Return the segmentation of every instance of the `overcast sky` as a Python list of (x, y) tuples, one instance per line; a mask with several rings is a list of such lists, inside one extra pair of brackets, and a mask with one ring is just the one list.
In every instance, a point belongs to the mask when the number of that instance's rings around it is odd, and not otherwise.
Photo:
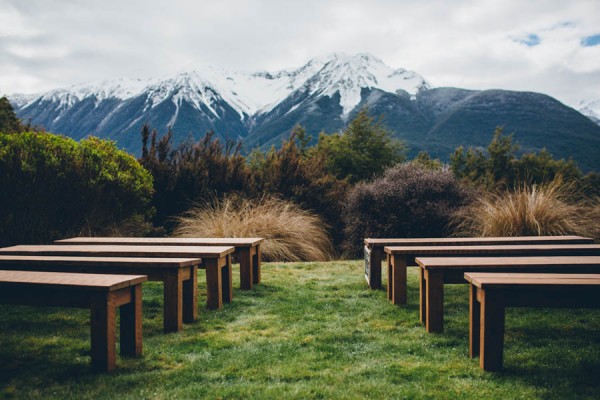
[(499, 88), (547, 93), (574, 107), (582, 100), (600, 99), (600, 0), (319, 0), (189, 0), (0, 0), (0, 94), (36, 93), (77, 83), (120, 77), (160, 77), (186, 70), (193, 70), (195, 65), (210, 64), (236, 70), (275, 70), (301, 66), (312, 58), (333, 52), (355, 53), (368, 52), (380, 58), (391, 67), (408, 69), (419, 73), (434, 86), (453, 86), (471, 89)]

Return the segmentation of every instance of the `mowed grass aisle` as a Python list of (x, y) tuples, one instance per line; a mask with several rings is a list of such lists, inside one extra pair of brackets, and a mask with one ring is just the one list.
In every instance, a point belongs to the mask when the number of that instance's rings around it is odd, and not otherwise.
[[(594, 310), (508, 309), (506, 325), (505, 368), (501, 373), (485, 373), (479, 369), (478, 360), (468, 359), (468, 289), (466, 285), (446, 286), (446, 330), (444, 334), (428, 334), (419, 322), (417, 269), (409, 268), (409, 306), (391, 306), (383, 291), (367, 290), (360, 261), (321, 263), (266, 263), (263, 268), (263, 283), (250, 292), (235, 291), (234, 302), (219, 311), (205, 311), (204, 272), (201, 273), (199, 303), (202, 307), (199, 322), (184, 326), (182, 333), (162, 334), (162, 285), (154, 282), (144, 284), (144, 357), (140, 359), (117, 359), (117, 370), (109, 374), (93, 374), (89, 366), (89, 313), (83, 310), (0, 306), (0, 398), (178, 398), (254, 398), (258, 399), (353, 398), (600, 398), (600, 311)], [(240, 282), (235, 274), (234, 287)]]

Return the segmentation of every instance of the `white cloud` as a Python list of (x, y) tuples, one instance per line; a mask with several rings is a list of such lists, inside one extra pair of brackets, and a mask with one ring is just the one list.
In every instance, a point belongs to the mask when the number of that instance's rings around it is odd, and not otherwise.
[[(391, 66), (414, 70), (434, 84), (478, 89), (501, 88), (544, 92), (575, 106), (583, 98), (600, 98), (600, 46), (581, 47), (581, 38), (600, 34), (600, 3), (596, 0), (538, 0), (530, 1), (508, 0), (397, 0), (344, 0), (288, 2), (273, 0), (229, 0), (198, 2), (179, 0), (166, 1), (80, 0), (0, 0), (0, 92), (37, 92), (74, 83), (123, 76), (163, 76), (207, 63), (242, 70), (274, 70), (302, 65), (312, 57), (337, 51), (349, 53), (370, 52)], [(515, 38), (525, 38), (536, 34), (540, 40), (537, 46), (526, 46), (515, 42)]]

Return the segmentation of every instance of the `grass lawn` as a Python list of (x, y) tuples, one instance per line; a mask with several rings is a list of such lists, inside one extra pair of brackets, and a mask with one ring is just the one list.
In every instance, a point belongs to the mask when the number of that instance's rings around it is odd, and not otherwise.
[[(478, 360), (468, 359), (468, 285), (446, 286), (445, 334), (428, 334), (419, 322), (417, 269), (409, 268), (409, 306), (391, 306), (383, 291), (369, 291), (364, 280), (361, 261), (322, 263), (268, 263), (263, 266), (263, 283), (250, 292), (235, 290), (233, 303), (218, 311), (205, 311), (204, 272), (200, 274), (200, 319), (175, 334), (162, 334), (162, 284), (154, 282), (145, 283), (143, 291), (144, 357), (137, 359), (117, 357), (117, 370), (109, 374), (91, 373), (89, 353), (89, 311), (75, 309), (37, 308), (0, 305), (0, 398), (132, 398), (255, 398), (260, 399), (351, 398), (554, 398), (559, 399), (600, 398), (600, 310), (509, 309), (506, 316), (505, 369), (498, 373), (486, 373), (479, 369)], [(234, 287), (239, 285), (238, 275), (234, 275)]]

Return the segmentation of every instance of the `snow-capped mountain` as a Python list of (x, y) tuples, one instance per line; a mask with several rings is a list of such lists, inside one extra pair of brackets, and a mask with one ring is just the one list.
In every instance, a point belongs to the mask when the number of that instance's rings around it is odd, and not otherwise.
[(596, 123), (600, 125), (600, 99), (592, 101), (583, 101), (580, 103), (578, 108), (581, 113), (589, 118)]
[[(574, 157), (584, 169), (600, 169), (600, 161), (591, 151), (600, 147), (600, 127), (578, 112), (547, 96), (540, 94), (497, 90), (477, 91), (453, 88), (434, 88), (416, 72), (391, 68), (378, 58), (368, 54), (349, 55), (334, 53), (310, 61), (301, 67), (272, 72), (252, 72), (230, 71), (210, 66), (200, 66), (194, 70), (163, 78), (139, 79), (124, 78), (77, 85), (37, 95), (9, 95), (19, 119), (78, 139), (90, 134), (115, 140), (119, 146), (135, 154), (141, 151), (140, 129), (145, 122), (162, 134), (171, 126), (174, 146), (190, 137), (198, 139), (211, 129), (222, 140), (242, 140), (245, 148), (278, 146), (296, 124), (301, 124), (315, 140), (320, 132), (332, 133), (343, 129), (360, 109), (366, 106), (374, 116), (384, 115), (383, 123), (396, 137), (405, 141), (413, 154), (425, 149), (434, 156), (447, 159), (457, 146), (486, 146), (496, 126), (504, 126), (507, 133), (512, 133), (524, 151), (535, 151), (545, 147), (557, 157)], [(596, 103), (590, 103), (589, 110), (598, 111)]]
[[(62, 133), (78, 139), (89, 134), (115, 139), (131, 152), (139, 152), (139, 129), (145, 121), (162, 132), (171, 126), (178, 142), (191, 134), (198, 136), (211, 129), (224, 139), (243, 139), (260, 128), (260, 121), (275, 121), (269, 113), (286, 103), (287, 110), (302, 109), (307, 100), (338, 96), (335, 105), (339, 112), (331, 117), (345, 121), (361, 100), (361, 94), (363, 89), (376, 89), (392, 93), (402, 91), (415, 95), (418, 91), (429, 87), (426, 81), (414, 72), (387, 67), (380, 59), (368, 54), (349, 55), (334, 53), (310, 61), (300, 68), (271, 72), (251, 72), (229, 71), (211, 66), (201, 66), (190, 72), (183, 72), (171, 77), (140, 80), (125, 78), (75, 85), (39, 95), (15, 95), (10, 97), (20, 118), (45, 127), (50, 131)], [(290, 104), (290, 99), (296, 99), (294, 104)]]
[(40, 96), (30, 95), (15, 95), (10, 98), (19, 109), (25, 108), (36, 100), (51, 101), (66, 110), (77, 102), (92, 98), (96, 104), (108, 99), (128, 100), (148, 93), (146, 107), (150, 108), (155, 107), (165, 101), (173, 101), (176, 105), (186, 100), (198, 109), (205, 105), (216, 117), (217, 113), (213, 106), (221, 101), (227, 102), (240, 116), (242, 120), (256, 114), (263, 114), (271, 110), (284, 100), (293, 92), (305, 86), (313, 94), (331, 96), (336, 92), (340, 92), (340, 103), (346, 116), (360, 101), (361, 88), (376, 88), (393, 93), (398, 90), (403, 90), (414, 94), (420, 89), (429, 87), (426, 81), (416, 73), (402, 69), (395, 70), (387, 66), (379, 59), (368, 54), (350, 56), (340, 53), (334, 53), (328, 56), (313, 59), (299, 69), (278, 71), (274, 73), (264, 72), (249, 73), (219, 69), (211, 66), (205, 66), (190, 72), (184, 72), (170, 78), (141, 80), (124, 78), (93, 83), (76, 85), (63, 89), (54, 90)]

